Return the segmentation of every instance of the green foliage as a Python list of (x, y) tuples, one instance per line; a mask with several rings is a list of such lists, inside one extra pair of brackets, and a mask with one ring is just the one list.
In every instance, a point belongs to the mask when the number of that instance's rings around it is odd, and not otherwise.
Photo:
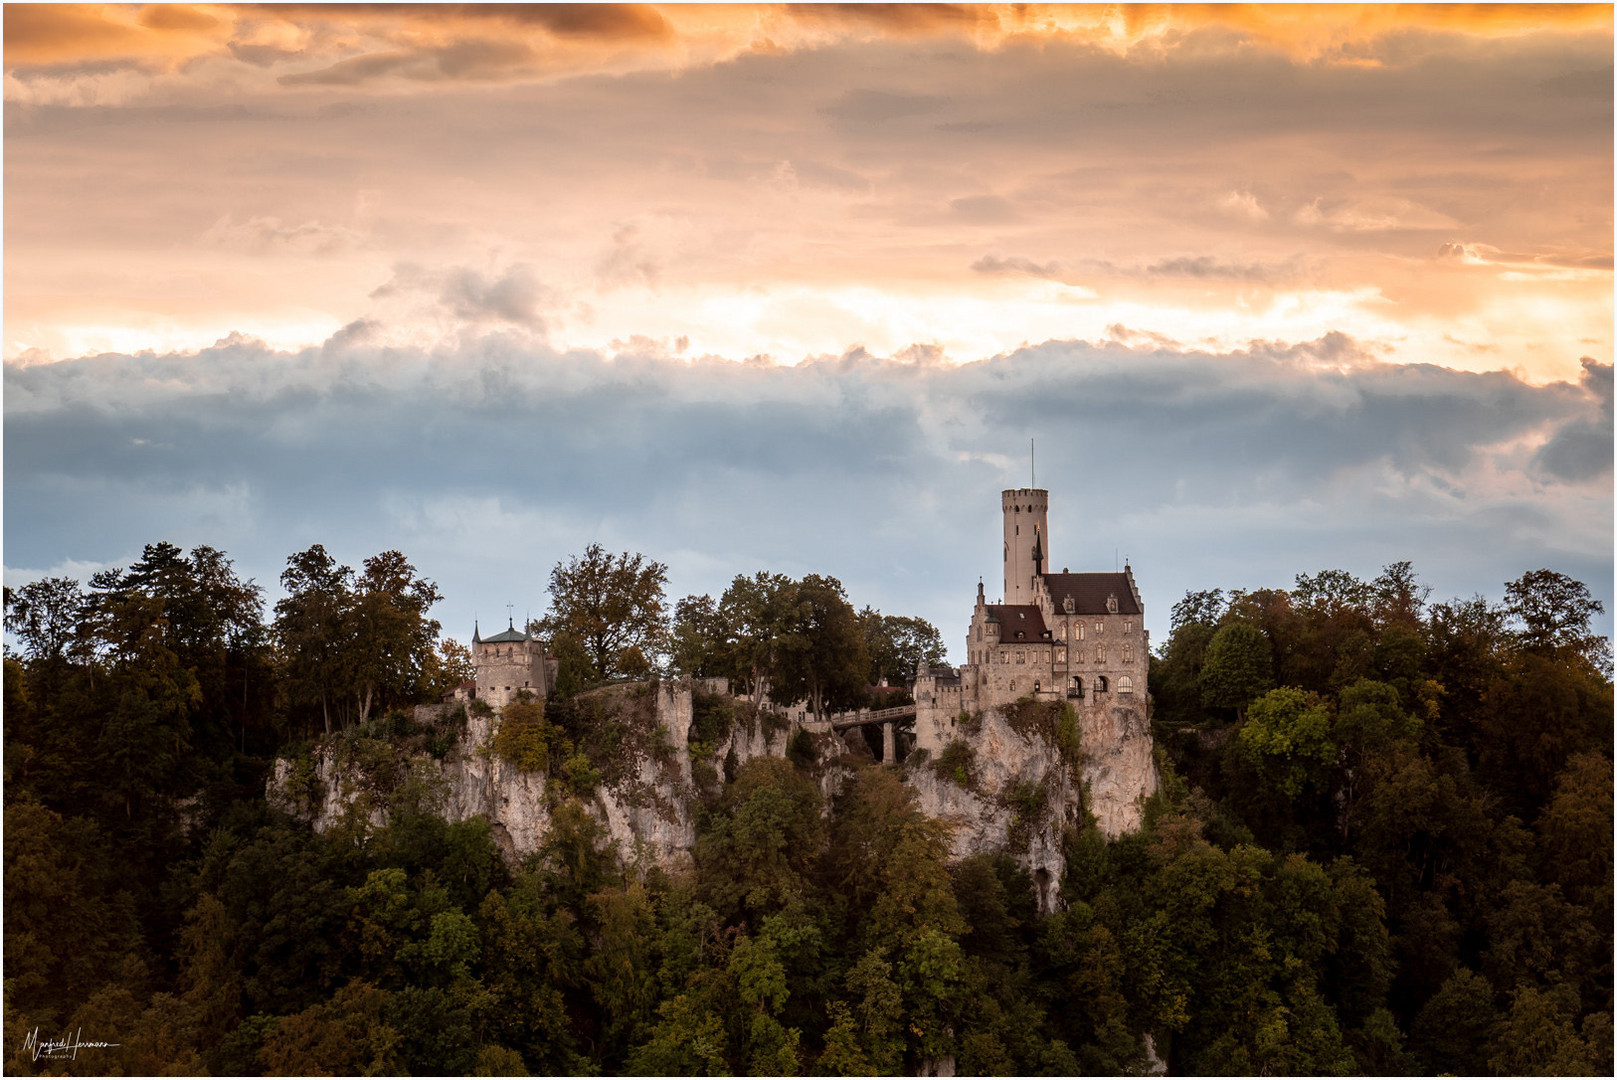
[(769, 695), (780, 706), (807, 699), (815, 716), (859, 705), (864, 698), (870, 660), (863, 629), (838, 579), (811, 574), (785, 589), (780, 602), (785, 606), (774, 642)]
[[(494, 734), (495, 752), (544, 770), (550, 825), (523, 866), (508, 865), (487, 820), (443, 821), (429, 757), (449, 757), (471, 710), (412, 707), (462, 672), (447, 644), (404, 664), (420, 639), (390, 631), (425, 624), (426, 584), (399, 558), (378, 557), (356, 576), (315, 547), (289, 560), (289, 602), (266, 627), (259, 593), (216, 551), (154, 543), (131, 568), (8, 590), (5, 707), (6, 1070), (43, 1072), (21, 1049), (26, 1031), (104, 1033), (122, 1044), (90, 1062), (110, 1074), (377, 1071), (405, 1074), (904, 1073), (953, 1059), (959, 1073), (1140, 1074), (1149, 1034), (1171, 1073), (1610, 1073), (1612, 1003), (1611, 692), (1583, 587), (1540, 571), (1513, 582), (1502, 607), (1481, 598), (1432, 604), (1408, 563), (1393, 563), (1369, 584), (1338, 571), (1300, 577), (1296, 588), (1188, 595), (1150, 675), (1161, 784), (1139, 832), (1108, 840), (1085, 820), (1066, 828), (1061, 880), (997, 852), (952, 862), (950, 827), (923, 815), (896, 770), (844, 761), (819, 769), (819, 738), (798, 731), (783, 760), (712, 759), (690, 864), (674, 871), (610, 844), (593, 794), (607, 786), (621, 805), (663, 809), (641, 766), (674, 762), (655, 720), (655, 685), (613, 685), (511, 706)], [(681, 605), (694, 634), (683, 667), (754, 690), (811, 650), (815, 589), (834, 624), (831, 581), (740, 577), (721, 601)], [(320, 797), (309, 738), (329, 718), (352, 813), (322, 835), (267, 808), (262, 792), (276, 754), (292, 763), (286, 787), (306, 810)], [(777, 733), (786, 721), (748, 701), (698, 694), (689, 741), (699, 756), (742, 724)], [(1006, 711), (1009, 725), (1080, 763), (1077, 713), (1028, 700)], [(960, 743), (905, 763), (972, 784), (981, 718), (962, 717)], [(1240, 637), (1282, 687), (1203, 706), (1202, 690), (1241, 670)], [(1050, 812), (1042, 786), (1012, 782), (990, 796), (1013, 811), (1012, 845)], [(552, 642), (574, 691), (594, 679), (592, 653), (562, 632)], [(349, 650), (362, 629), (387, 653), (361, 660)], [(619, 647), (619, 669), (655, 657), (644, 645)], [(852, 619), (868, 652), (873, 611)]]
[(546, 721), (542, 702), (510, 702), (501, 712), (499, 722), (493, 734), (493, 749), (498, 756), (524, 771), (544, 773), (548, 771), (551, 758), (551, 745), (562, 738), (560, 731)]
[[(592, 679), (609, 679), (622, 676), (640, 678), (649, 673), (649, 657), (661, 654), (667, 634), (664, 593), (668, 567), (638, 554), (611, 555), (598, 544), (590, 544), (582, 555), (557, 564), (550, 576), (551, 607), (540, 625), (550, 635), (564, 635), (583, 649)], [(556, 650), (565, 665), (571, 653)]]
[(733, 700), (723, 695), (709, 693), (697, 687), (692, 693), (693, 733), (692, 739), (708, 746), (717, 746), (728, 735), (736, 720), (736, 710)]
[(971, 772), (975, 761), (975, 751), (967, 740), (958, 738), (950, 742), (932, 763), (933, 770), (939, 778), (949, 780), (961, 787), (969, 790), (973, 788), (975, 782)]
[(814, 735), (805, 729), (799, 728), (793, 735), (787, 746), (787, 759), (799, 769), (810, 770), (817, 766), (819, 757), (819, 745)]
[(919, 665), (934, 666), (944, 664), (946, 652), (940, 632), (929, 622), (921, 618), (884, 615), (867, 606), (859, 615), (870, 665), (866, 680), (872, 684), (879, 684), (884, 677), (891, 686), (903, 686), (906, 680), (913, 678)]
[(1271, 691), (1251, 704), (1245, 724), (1239, 730), (1234, 744), (1238, 754), (1254, 766), (1265, 784), (1288, 798), (1297, 798), (1308, 785), (1322, 783), (1329, 768), (1336, 762), (1338, 750), (1331, 738), (1331, 717), (1325, 704), (1310, 701), (1306, 692), (1293, 688), (1282, 688)]
[(1271, 647), (1266, 637), (1256, 627), (1242, 623), (1230, 623), (1218, 630), (1208, 643), (1200, 675), (1203, 704), (1209, 707), (1235, 709), (1238, 713), (1273, 685)]

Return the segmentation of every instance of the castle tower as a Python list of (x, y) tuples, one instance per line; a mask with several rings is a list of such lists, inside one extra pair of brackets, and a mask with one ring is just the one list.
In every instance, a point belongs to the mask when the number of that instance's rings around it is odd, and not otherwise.
[(473, 654), (477, 698), (494, 707), (503, 707), (524, 690), (542, 700), (554, 684), (555, 659), (549, 656), (543, 642), (526, 631), (515, 631), (514, 621), (508, 621), (508, 630), (483, 639), (474, 623)]
[(1050, 547), (1047, 516), (1048, 506), (1048, 492), (1045, 488), (1006, 489), (1002, 493), (1002, 510), (1004, 522), (1004, 584), (1003, 603), (1010, 605), (1034, 604), (1035, 591), (1033, 579), (1049, 565)]

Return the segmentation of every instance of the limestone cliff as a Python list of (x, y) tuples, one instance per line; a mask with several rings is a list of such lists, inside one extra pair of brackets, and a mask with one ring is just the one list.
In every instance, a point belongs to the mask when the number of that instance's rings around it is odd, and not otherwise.
[[(949, 722), (949, 732), (932, 733), (933, 748), (911, 754), (901, 770), (923, 811), (952, 825), (955, 857), (1006, 850), (1027, 867), (1039, 889), (1041, 907), (1052, 907), (1064, 867), (1061, 838), (1066, 827), (1081, 825), (1086, 808), (1111, 837), (1139, 826), (1142, 801), (1157, 787), (1149, 733), (1133, 708), (1093, 709), (1076, 714), (1055, 703), (1024, 701)], [(611, 736), (592, 751), (599, 782), (588, 785), (587, 806), (626, 860), (673, 866), (686, 858), (695, 841), (694, 813), (702, 791), (713, 792), (751, 758), (788, 756), (795, 728), (782, 717), (689, 683), (668, 681), (636, 687), (613, 687), (579, 699)], [(325, 830), (355, 816), (372, 825), (384, 823), (390, 798), (403, 789), (426, 798), (450, 821), (485, 817), (501, 850), (512, 860), (537, 851), (550, 826), (550, 812), (567, 787), (537, 771), (523, 771), (492, 750), (498, 716), (428, 705), (415, 711), (414, 730), (454, 730), (454, 743), (413, 755), (397, 740), (350, 735), (327, 739), (301, 760), (279, 760), (268, 788), (271, 801)], [(827, 729), (804, 735), (795, 755), (809, 754), (824, 793), (833, 796), (864, 750), (857, 739), (846, 740)]]
[[(490, 822), (496, 843), (509, 859), (536, 852), (550, 826), (550, 812), (557, 795), (543, 773), (524, 771), (492, 751), (498, 715), (457, 709), (465, 724), (452, 748), (440, 758), (418, 753), (404, 761), (376, 764), (378, 739), (337, 737), (324, 740), (303, 760), (278, 759), (267, 788), (269, 801), (325, 831), (356, 814), (375, 827), (386, 822), (387, 795), (407, 782), (424, 792), (446, 819), (459, 822), (480, 815)], [(719, 783), (718, 766), (737, 767), (758, 756), (784, 757), (790, 732), (786, 722), (743, 708), (715, 747), (699, 743), (693, 720), (693, 686), (688, 682), (664, 682), (641, 688), (616, 688), (606, 693), (627, 723), (641, 726), (640, 739), (623, 739), (614, 776), (595, 787), (586, 804), (625, 860), (646, 858), (666, 866), (679, 862), (695, 841), (693, 815), (699, 779)], [(451, 710), (446, 706), (421, 706), (415, 712), (415, 724), (440, 723)], [(651, 694), (653, 709), (637, 710), (625, 701), (612, 701), (613, 692), (620, 699), (641, 691)]]

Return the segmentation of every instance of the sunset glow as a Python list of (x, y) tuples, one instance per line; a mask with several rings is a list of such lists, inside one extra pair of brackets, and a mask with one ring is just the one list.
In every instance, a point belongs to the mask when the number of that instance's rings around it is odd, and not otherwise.
[[(1338, 461), (1329, 476), (1368, 500), (1411, 500), (1410, 477), (1441, 477), (1422, 490), (1462, 517), (1487, 502), (1524, 529), (1542, 513), (1585, 561), (1610, 540), (1610, 469), (1581, 463), (1548, 478), (1565, 423), (1609, 432), (1612, 347), (1612, 10), (1609, 5), (679, 6), (8, 5), (5, 10), (7, 434), (45, 400), (123, 421), (118, 402), (160, 365), (176, 402), (221, 379), (223, 395), (328, 394), (350, 385), (426, 392), (399, 373), (427, 371), (460, 394), (532, 377), (535, 394), (604, 392), (629, 364), (740, 409), (756, 407), (757, 364), (797, 370), (801, 386), (908, 371), (930, 380), (991, 360), (1019, 371), (1026, 355), (1068, 355), (1053, 377), (1083, 383), (1119, 364), (1153, 396), (1158, 364), (1223, 380), (1261, 357), (1287, 357), (1275, 384), (1345, 402), (1403, 366), (1483, 392), (1503, 379), (1539, 404), (1404, 468), (1396, 495)], [(248, 535), (262, 481), (246, 475), (175, 481)], [(552, 496), (484, 490), (450, 515), (488, 512), (487, 531), (514, 529)], [(998, 461), (1024, 433), (983, 429), (983, 445), (961, 446), (939, 428), (922, 441), (943, 460)], [(449, 495), (422, 487), (406, 518), (421, 528)], [(639, 534), (608, 511), (590, 509), (578, 527)], [(1197, 503), (1193, 517), (1228, 494), (1216, 484), (1179, 495)], [(685, 536), (691, 566), (728, 559)], [(41, 572), (55, 558), (32, 552), (7, 564)], [(124, 539), (76, 559), (122, 558)], [(1140, 507), (1139, 529), (1161, 526), (1161, 508)], [(911, 401), (924, 428), (943, 407)], [(1415, 444), (1431, 418), (1402, 416)]]

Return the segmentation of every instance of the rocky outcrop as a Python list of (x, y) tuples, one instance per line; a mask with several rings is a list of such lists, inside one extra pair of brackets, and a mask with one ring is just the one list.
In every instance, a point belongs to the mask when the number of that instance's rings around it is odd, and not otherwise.
[[(693, 689), (691, 683), (666, 681), (656, 684), (653, 745), (660, 743), (667, 753), (638, 753), (617, 783), (599, 785), (586, 807), (602, 825), (623, 859), (672, 866), (685, 858), (696, 840), (693, 811), (697, 798), (690, 744), (693, 730)], [(479, 816), (489, 821), (496, 844), (508, 859), (517, 860), (538, 850), (548, 830), (553, 797), (543, 773), (524, 771), (492, 751), (497, 716), (469, 714), (456, 747), (441, 760), (419, 755), (405, 765), (409, 780), (427, 793), (446, 820), (459, 821)], [(358, 757), (339, 739), (324, 741), (307, 760), (278, 759), (267, 788), (270, 803), (309, 821), (316, 830), (325, 831), (358, 816), (362, 823), (376, 828), (386, 823), (387, 801)], [(714, 753), (702, 761), (738, 766), (758, 756), (785, 757), (791, 725), (755, 714), (734, 722)], [(417, 722), (431, 719), (444, 707), (418, 707)]]
[[(923, 812), (951, 825), (955, 858), (1007, 850), (1029, 869), (1046, 911), (1056, 903), (1055, 888), (1065, 869), (1062, 840), (1066, 827), (1081, 825), (1086, 807), (1109, 837), (1140, 827), (1143, 801), (1158, 785), (1145, 718), (1130, 706), (1081, 710), (1075, 730), (1059, 704), (1026, 701), (950, 722), (949, 739), (961, 748), (914, 755), (905, 773)], [(761, 757), (787, 757), (795, 726), (740, 702), (727, 702), (734, 716), (720, 736), (709, 726), (707, 744), (700, 743), (692, 683), (664, 681), (652, 688), (652, 708), (641, 690), (617, 700), (640, 735), (610, 782), (599, 785), (586, 805), (626, 861), (673, 866), (687, 858), (695, 842), (695, 808), (702, 788), (711, 791), (748, 761)], [(502, 852), (513, 861), (540, 849), (556, 798), (543, 773), (523, 771), (492, 751), (496, 718), (469, 714), (458, 742), (440, 761), (424, 754), (408, 762), (406, 778), (452, 822), (483, 816)], [(308, 759), (278, 761), (268, 789), (271, 801), (325, 830), (356, 818), (370, 827), (386, 823), (387, 800), (352, 742), (329, 740)], [(849, 744), (826, 725), (805, 724), (821, 764), (817, 771), (822, 792), (833, 796), (848, 774)], [(437, 707), (422, 707), (417, 722), (435, 720)]]
[(1101, 705), (1079, 710), (1083, 762), (1082, 777), (1088, 793), (1088, 807), (1103, 834), (1112, 839), (1139, 829), (1143, 822), (1144, 802), (1158, 790), (1159, 780), (1148, 721), (1141, 710), (1133, 706)]
[(1055, 712), (1036, 706), (1029, 712), (1042, 712), (1041, 723), (1016, 725), (1001, 709), (985, 710), (975, 731), (963, 727), (955, 737), (971, 749), (970, 764), (952, 769), (943, 755), (910, 768), (907, 781), (916, 792), (922, 811), (953, 826), (953, 856), (960, 858), (1006, 850), (1028, 869), (1038, 891), (1041, 910), (1048, 910), (1056, 903), (1055, 888), (1065, 869), (1062, 841), (1064, 829), (1082, 824), (1083, 792), (1069, 761), (1056, 742)]

